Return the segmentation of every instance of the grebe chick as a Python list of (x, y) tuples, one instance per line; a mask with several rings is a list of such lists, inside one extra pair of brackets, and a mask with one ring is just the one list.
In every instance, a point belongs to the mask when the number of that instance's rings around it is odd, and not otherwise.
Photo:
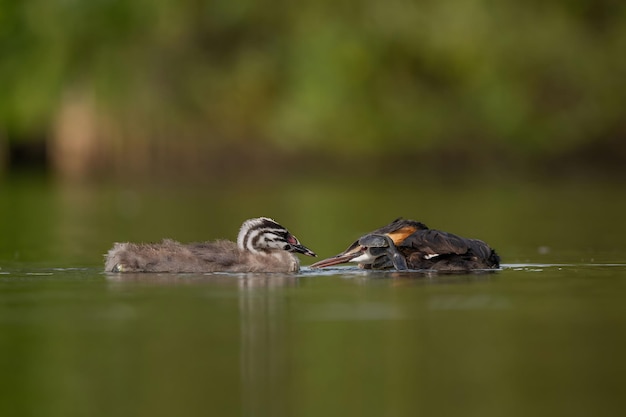
[(340, 254), (320, 261), (312, 265), (311, 268), (321, 268), (348, 262), (356, 262), (360, 268), (369, 269), (389, 269), (404, 270), (408, 269), (444, 271), (449, 272), (462, 272), (485, 269), (499, 269), (500, 259), (494, 250), (481, 240), (464, 238), (450, 233), (431, 229), (420, 222), (398, 218), (391, 223), (383, 227), (361, 237)]
[(304, 246), (285, 228), (270, 218), (262, 217), (245, 221), (239, 231), (237, 243), (225, 240), (184, 244), (166, 238), (160, 243), (141, 244), (131, 243), (115, 243), (113, 247), (105, 256), (105, 272), (161, 272), (184, 273), (223, 272), (297, 272), (299, 268), (299, 259), (292, 253), (299, 253), (309, 256), (316, 256), (314, 252)]

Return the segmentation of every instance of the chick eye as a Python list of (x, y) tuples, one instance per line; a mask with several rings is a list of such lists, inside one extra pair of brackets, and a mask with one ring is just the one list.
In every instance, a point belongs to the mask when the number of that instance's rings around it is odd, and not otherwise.
[(296, 238), (292, 235), (288, 235), (287, 238), (287, 242), (293, 245), (298, 244), (298, 242)]

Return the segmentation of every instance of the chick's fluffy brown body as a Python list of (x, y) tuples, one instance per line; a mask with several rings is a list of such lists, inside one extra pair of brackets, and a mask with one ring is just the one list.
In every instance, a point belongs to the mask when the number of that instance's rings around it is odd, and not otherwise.
[[(245, 250), (240, 250), (234, 242), (223, 240), (185, 244), (165, 238), (162, 242), (150, 244), (116, 243), (106, 256), (105, 271), (124, 272), (179, 272), (184, 273), (221, 272), (294, 272), (299, 270), (299, 261), (297, 257), (287, 251), (276, 251), (261, 253), (255, 253)], [(123, 265), (119, 271), (114, 270), (118, 265)]]

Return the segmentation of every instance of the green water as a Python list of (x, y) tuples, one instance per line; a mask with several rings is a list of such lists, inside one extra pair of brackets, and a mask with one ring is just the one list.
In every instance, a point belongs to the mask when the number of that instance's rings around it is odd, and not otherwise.
[[(626, 407), (626, 359), (626, 289), (625, 200), (620, 184), (595, 183), (471, 183), (380, 184), (369, 182), (356, 188), (351, 181), (324, 182), (309, 180), (249, 185), (168, 186), (70, 185), (37, 179), (21, 178), (0, 182), (0, 416), (437, 416), (620, 415)], [(260, 215), (274, 216), (323, 258), (343, 249), (356, 237), (401, 215), (423, 221), (432, 227), (486, 240), (501, 253), (505, 267), (497, 273), (441, 276), (404, 273), (370, 273), (346, 267), (320, 271), (305, 269), (298, 275), (241, 274), (189, 275), (146, 274), (122, 275), (102, 273), (102, 255), (115, 240), (149, 241), (169, 237), (185, 241), (234, 237), (241, 220)]]

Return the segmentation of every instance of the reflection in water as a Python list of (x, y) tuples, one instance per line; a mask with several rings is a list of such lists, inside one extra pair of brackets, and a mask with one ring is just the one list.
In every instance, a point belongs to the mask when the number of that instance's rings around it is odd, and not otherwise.
[(248, 273), (205, 273), (201, 274), (195, 273), (184, 274), (166, 273), (108, 273), (104, 273), (108, 282), (121, 284), (136, 283), (179, 286), (182, 285), (214, 285), (226, 287), (237, 287), (241, 289), (273, 287), (291, 286), (297, 284), (297, 276), (288, 274)]
[(240, 310), (241, 352), (242, 402), (243, 416), (280, 416), (287, 415), (287, 403), (284, 397), (289, 375), (288, 352), (289, 347), (286, 326), (286, 305), (283, 292), (279, 287), (297, 285), (297, 278), (293, 276), (266, 276), (239, 280), (239, 306)]
[(240, 348), (241, 403), (243, 416), (280, 416), (287, 415), (287, 403), (284, 398), (285, 389), (288, 385), (289, 370), (288, 357), (288, 337), (286, 327), (286, 306), (283, 288), (298, 286), (298, 276), (291, 274), (252, 273), (248, 274), (230, 273), (188, 274), (153, 274), (147, 273), (127, 274), (106, 274), (107, 280), (121, 289), (132, 283), (139, 283), (155, 285), (214, 285), (238, 289), (240, 333)]
[(524, 415), (615, 415), (624, 408), (622, 397), (626, 340), (623, 336), (626, 265), (510, 264), (495, 274), (443, 276), (371, 272), (352, 269), (319, 273), (305, 269), (298, 275), (245, 274), (103, 274), (101, 269), (85, 270), (53, 269), (21, 271), (5, 269), (0, 282), (0, 348), (0, 369), (14, 377), (1, 380), (0, 415), (93, 416), (127, 415), (244, 416), (371, 416), (458, 415), (479, 416)]

